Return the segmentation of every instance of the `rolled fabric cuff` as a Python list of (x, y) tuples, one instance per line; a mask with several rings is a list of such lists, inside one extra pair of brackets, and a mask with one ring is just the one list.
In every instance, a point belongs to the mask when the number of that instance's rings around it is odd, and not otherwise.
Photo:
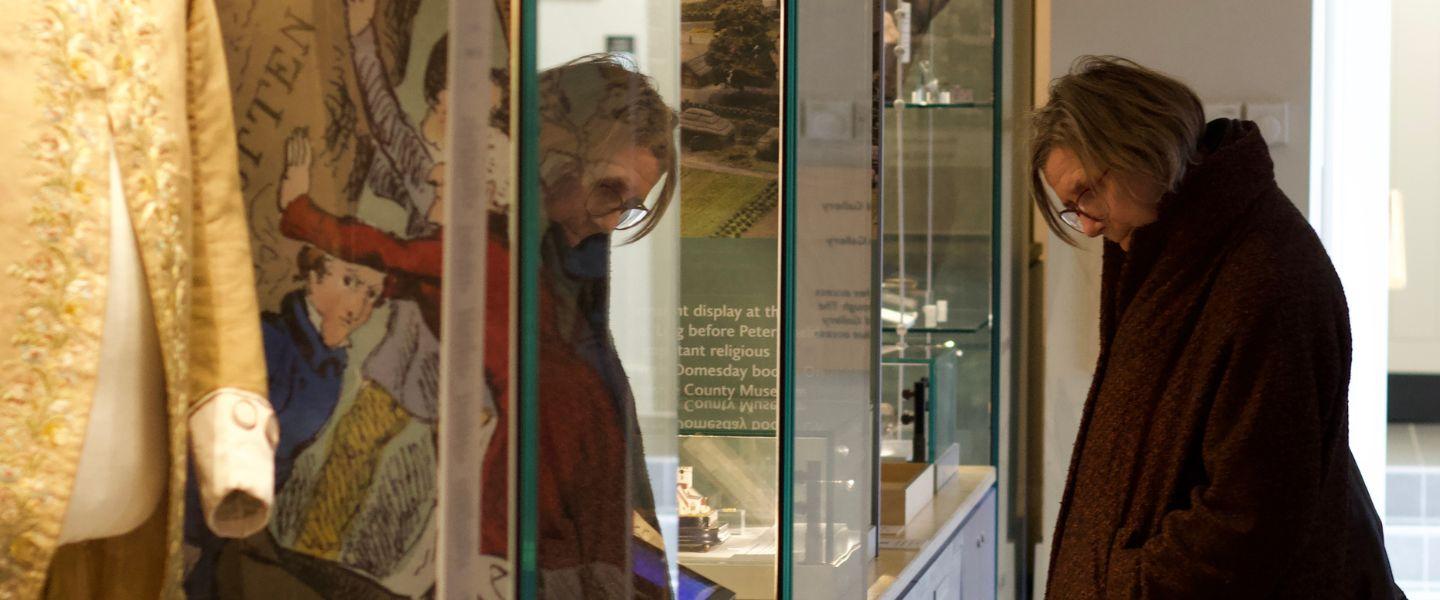
[(274, 453), (279, 436), (278, 422), (268, 401), (260, 394), (232, 388), (222, 388), (209, 393), (192, 407), (188, 418), (191, 448), (203, 514), (207, 525), (218, 537), (243, 538), (260, 531), (268, 523), (274, 495)]

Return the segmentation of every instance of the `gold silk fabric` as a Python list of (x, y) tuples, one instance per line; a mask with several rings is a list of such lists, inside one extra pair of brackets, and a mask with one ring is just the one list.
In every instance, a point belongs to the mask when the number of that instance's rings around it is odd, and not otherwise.
[[(212, 0), (8, 0), (0, 3), (0, 109), (5, 133), (0, 139), (0, 263), (6, 287), (0, 297), (0, 586), (0, 599), (37, 597), (46, 592), (46, 573), (52, 572), (49, 597), (151, 598), (180, 596), (180, 540), (188, 435), (186, 422), (191, 405), (222, 387), (263, 395), (265, 379), (247, 230), (239, 188), (234, 130), (224, 58)], [(169, 473), (166, 500), (147, 524), (127, 536), (58, 549), (56, 542), (74, 479), (95, 381), (107, 291), (110, 155), (115, 152), (159, 330), (168, 391)]]

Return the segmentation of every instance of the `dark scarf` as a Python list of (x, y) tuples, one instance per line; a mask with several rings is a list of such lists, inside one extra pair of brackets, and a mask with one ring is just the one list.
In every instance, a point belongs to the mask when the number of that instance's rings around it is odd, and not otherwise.
[(1208, 126), (1201, 142), (1201, 163), (1193, 166), (1175, 191), (1161, 198), (1158, 221), (1136, 231), (1128, 254), (1109, 241), (1105, 246), (1101, 307), (1101, 352), (1077, 437), (1052, 546), (1048, 597), (1056, 599), (1113, 598), (1387, 598), (1396, 596), (1375, 513), (1350, 453), (1346, 429), (1350, 350), (1348, 315), (1340, 283), (1317, 236), (1275, 184), (1268, 148), (1253, 123), (1217, 119)]

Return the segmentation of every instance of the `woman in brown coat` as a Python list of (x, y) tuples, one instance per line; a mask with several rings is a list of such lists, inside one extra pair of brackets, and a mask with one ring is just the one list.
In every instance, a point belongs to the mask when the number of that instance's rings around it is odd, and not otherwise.
[(1062, 600), (1093, 598), (1403, 598), (1392, 579), (1379, 520), (1348, 446), (1347, 405), (1351, 344), (1345, 297), (1333, 266), (1308, 222), (1277, 187), (1266, 144), (1253, 123), (1221, 119), (1206, 124), (1198, 97), (1182, 83), (1123, 59), (1087, 56), (1052, 85), (1050, 101), (1034, 115), (1033, 194), (1051, 228), (1069, 241), (1065, 228), (1105, 238), (1101, 309), (1101, 352), (1077, 437), (1053, 541), (1047, 597)]

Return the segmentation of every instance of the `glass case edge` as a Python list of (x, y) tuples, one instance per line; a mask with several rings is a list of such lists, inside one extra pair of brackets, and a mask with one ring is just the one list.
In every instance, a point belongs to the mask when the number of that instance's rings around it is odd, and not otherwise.
[(781, 519), (778, 538), (777, 575), (777, 599), (793, 598), (794, 493), (795, 373), (795, 312), (796, 200), (797, 96), (796, 60), (798, 47), (797, 0), (785, 0), (781, 14), (783, 66), (781, 71), (782, 83), (781, 252), (781, 369), (778, 443), (780, 458), (779, 502)]
[(538, 169), (539, 114), (538, 93), (537, 0), (518, 0), (519, 93), (520, 97), (518, 149), (519, 213), (519, 311), (518, 342), (519, 392), (515, 404), (519, 424), (516, 520), (517, 570), (515, 598), (533, 598), (538, 596), (538, 471), (539, 467), (538, 318), (541, 220)]

